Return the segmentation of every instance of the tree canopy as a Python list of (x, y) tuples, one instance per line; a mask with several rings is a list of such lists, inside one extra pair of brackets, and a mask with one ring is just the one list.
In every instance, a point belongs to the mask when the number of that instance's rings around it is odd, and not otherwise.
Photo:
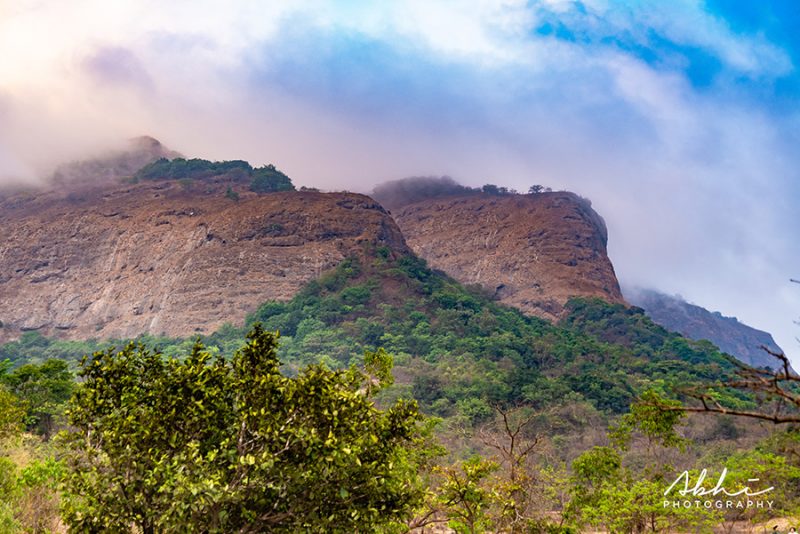
[(166, 358), (142, 345), (130, 344), (120, 350), (111, 349), (83, 359), (80, 375), (85, 381), (77, 392), (68, 417), (73, 428), (66, 438), (70, 471), (66, 484), (65, 521), (77, 531), (127, 531), (134, 525), (143, 532), (275, 532), (284, 531), (333, 532), (376, 531), (411, 514), (422, 497), (413, 451), (419, 437), (420, 414), (414, 401), (399, 400), (385, 410), (377, 408), (367, 393), (386, 383), (391, 360), (385, 353), (367, 355), (369, 375), (356, 368), (334, 371), (318, 365), (309, 366), (294, 377), (282, 375), (276, 352), (277, 336), (256, 324), (247, 336), (247, 343), (230, 359), (212, 355), (198, 342), (185, 359)]

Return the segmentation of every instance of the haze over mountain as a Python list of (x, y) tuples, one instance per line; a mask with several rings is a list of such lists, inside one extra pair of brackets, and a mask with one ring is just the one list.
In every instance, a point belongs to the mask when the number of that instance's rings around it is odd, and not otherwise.
[(705, 339), (712, 342), (723, 351), (754, 367), (765, 367), (774, 368), (780, 363), (765, 351), (762, 346), (776, 353), (784, 353), (770, 334), (741, 323), (734, 317), (727, 317), (718, 312), (712, 312), (700, 306), (688, 303), (679, 296), (670, 296), (656, 291), (638, 288), (625, 288), (624, 295), (629, 302), (644, 309), (647, 315), (657, 324), (695, 340)]
[(89, 159), (59, 165), (53, 174), (52, 181), (60, 186), (77, 184), (94, 185), (98, 183), (109, 182), (118, 178), (133, 176), (136, 172), (146, 165), (161, 158), (171, 159), (181, 157), (180, 153), (166, 148), (157, 140), (149, 136), (139, 136), (129, 140), (126, 147), (122, 149), (112, 150), (103, 155)]

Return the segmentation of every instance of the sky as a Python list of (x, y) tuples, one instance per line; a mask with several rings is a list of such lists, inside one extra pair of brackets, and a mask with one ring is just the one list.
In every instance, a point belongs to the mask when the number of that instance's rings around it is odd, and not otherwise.
[(90, 156), (140, 134), (148, 134), (186, 155), (211, 159), (246, 159), (256, 165), (273, 162), (299, 185), (367, 192), (378, 182), (410, 176), (448, 175), (469, 186), (493, 183), (523, 190), (536, 183), (588, 196), (609, 227), (609, 253), (622, 284), (658, 289), (771, 332), (797, 366), (800, 362), (800, 286), (788, 280), (800, 277), (799, 211), (800, 191), (800, 13), (794, 0), (753, 1), (467, 0), (345, 1), (206, 1), (0, 0), (0, 185), (38, 181), (61, 162)]

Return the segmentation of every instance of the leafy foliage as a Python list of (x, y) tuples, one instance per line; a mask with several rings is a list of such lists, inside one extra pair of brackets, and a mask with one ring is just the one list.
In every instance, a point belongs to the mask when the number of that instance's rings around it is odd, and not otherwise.
[[(411, 380), (413, 394), (430, 412), (447, 418), (459, 414), (478, 424), (492, 414), (486, 403), (525, 402), (540, 407), (559, 402), (570, 392), (608, 413), (624, 413), (634, 396), (656, 382), (666, 389), (674, 384), (691, 383), (722, 374), (732, 365), (712, 347), (697, 346), (653, 324), (641, 311), (594, 300), (571, 300), (568, 317), (556, 326), (496, 303), (478, 291), (467, 289), (439, 273), (429, 270), (423, 261), (411, 256), (392, 261), (378, 256), (371, 264), (351, 259), (305, 287), (291, 302), (267, 302), (255, 312), (249, 321), (262, 321), (268, 328), (280, 330), (285, 337), (281, 349), (286, 361), (308, 363), (321, 356), (333, 365), (344, 366), (360, 362), (362, 352), (383, 347), (396, 355), (395, 363)], [(631, 331), (626, 337), (593, 328), (594, 323), (616, 324), (615, 332)]]
[(460, 534), (464, 533), (475, 534), (487, 531), (491, 526), (488, 510), (494, 501), (500, 497), (490, 488), (481, 483), (498, 468), (497, 464), (475, 456), (454, 467), (442, 468), (440, 472), (444, 480), (439, 490), (439, 500), (445, 507), (449, 521), (448, 526)]
[[(553, 325), (496, 303), (478, 288), (465, 288), (414, 257), (395, 258), (381, 247), (346, 261), (307, 285), (289, 302), (266, 302), (247, 319), (251, 342), (237, 351), (246, 330), (229, 324), (199, 341), (141, 336), (136, 343), (113, 342), (119, 349), (96, 350), (110, 342), (51, 340), (33, 332), (0, 347), (4, 390), (0, 390), (0, 419), (6, 391), (13, 434), (26, 416), (30, 431), (49, 413), (57, 421), (69, 364), (77, 354), (95, 352), (83, 361), (79, 386), (69, 417), (74, 428), (67, 437), (65, 519), (75, 530), (187, 530), (188, 526), (210, 532), (258, 530), (361, 531), (391, 530), (419, 509), (426, 485), (434, 515), (461, 531), (526, 529), (531, 532), (579, 532), (589, 525), (619, 532), (673, 528), (703, 531), (718, 515), (662, 507), (657, 497), (668, 484), (671, 468), (659, 455), (686, 442), (677, 430), (683, 414), (656, 408), (676, 403), (664, 399), (675, 386), (706, 382), (728, 374), (734, 366), (710, 344), (690, 342), (653, 324), (641, 311), (590, 299), (573, 299), (562, 322)], [(592, 449), (575, 459), (559, 451), (557, 463), (538, 466), (498, 454), (431, 470), (430, 422), (424, 440), (413, 396), (425, 411), (443, 418), (443, 429), (460, 429), (473, 440), (452, 446), (451, 453), (462, 458), (476, 451), (476, 436), (493, 421), (495, 409), (523, 405), (524, 421), (538, 410), (551, 414), (549, 428), (556, 434), (571, 424), (581, 428), (615, 419), (610, 446)], [(755, 458), (770, 467), (763, 476), (776, 477), (783, 468), (786, 502), (795, 503), (795, 466), (772, 449)], [(535, 506), (538, 500), (565, 506), (564, 523), (556, 523)], [(752, 404), (750, 396), (722, 391), (727, 403)], [(643, 466), (638, 456), (644, 438), (651, 462)], [(761, 473), (743, 459), (736, 469)], [(522, 432), (519, 439), (535, 441), (537, 434)], [(555, 436), (551, 445), (565, 448), (562, 436)], [(267, 331), (281, 331), (280, 341)]]
[(294, 190), (294, 186), (288, 176), (271, 164), (262, 167), (254, 168), (245, 161), (238, 160), (215, 162), (202, 159), (190, 159), (176, 158), (171, 160), (164, 158), (160, 158), (139, 170), (133, 177), (134, 181), (145, 180), (201, 180), (223, 176), (234, 182), (242, 182), (249, 181), (251, 190), (260, 193)]
[(294, 190), (292, 183), (288, 176), (279, 170), (274, 165), (270, 164), (263, 167), (253, 169), (250, 175), (251, 179), (250, 189), (255, 192), (260, 193), (264, 193), (280, 191)]
[(624, 465), (619, 451), (609, 447), (595, 447), (580, 455), (573, 463), (572, 496), (565, 511), (567, 519), (576, 526), (591, 525), (613, 533), (623, 533), (689, 531), (706, 532), (718, 519), (719, 514), (711, 509), (663, 506), (664, 492), (669, 483), (664, 475), (672, 468), (663, 464), (650, 466), (645, 472), (635, 473)]
[(61, 422), (66, 404), (72, 394), (75, 384), (73, 376), (69, 369), (66, 361), (54, 359), (50, 359), (39, 365), (35, 364), (27, 364), (17, 368), (12, 372), (1, 379), (13, 393), (25, 403), (27, 412), (25, 422), (27, 430), (34, 431), (48, 439)]
[[(355, 368), (335, 371), (319, 366), (307, 366), (295, 378), (281, 374), (276, 349), (278, 337), (256, 325), (248, 335), (248, 342), (230, 360), (210, 354), (199, 342), (184, 360), (163, 357), (141, 345), (130, 344), (120, 351), (109, 349), (84, 359), (80, 375), (85, 381), (77, 391), (69, 413), (73, 429), (66, 439), (71, 472), (67, 480), (65, 519), (72, 529), (126, 531), (136, 524), (144, 533), (162, 530), (173, 532), (302, 531), (327, 532), (373, 531), (408, 515), (421, 498), (413, 445), (419, 437), (419, 415), (415, 402), (398, 401), (385, 411), (377, 408), (363, 390), (367, 377)], [(366, 358), (377, 376), (385, 376), (390, 363), (383, 354)]]
[(668, 406), (675, 407), (680, 406), (679, 402), (662, 399), (658, 393), (652, 390), (648, 390), (643, 393), (638, 401), (632, 404), (629, 413), (621, 417), (618, 423), (610, 432), (610, 436), (615, 445), (622, 450), (627, 449), (633, 430), (639, 430), (651, 443), (657, 443), (665, 447), (676, 447), (683, 449), (686, 443), (685, 439), (678, 435), (675, 427), (685, 418), (685, 413), (677, 410), (663, 410), (661, 406)]
[[(412, 256), (392, 259), (379, 248), (363, 259), (347, 259), (334, 269), (308, 284), (289, 302), (265, 302), (247, 320), (248, 326), (260, 321), (267, 329), (281, 331), (280, 356), (292, 373), (311, 363), (324, 362), (333, 369), (363, 364), (363, 354), (383, 348), (395, 355), (394, 363), (404, 380), (394, 388), (406, 388), (403, 395), (416, 397), (427, 412), (445, 418), (458, 418), (472, 425), (486, 421), (492, 414), (489, 404), (523, 403), (539, 408), (569, 401), (586, 403), (606, 414), (624, 414), (636, 395), (657, 385), (663, 390), (718, 378), (734, 366), (711, 345), (693, 343), (652, 323), (641, 310), (610, 304), (594, 299), (576, 299), (568, 302), (568, 314), (560, 324), (554, 325), (499, 304), (475, 288), (467, 288), (428, 268), (423, 260)], [(28, 332), (19, 341), (0, 346), (0, 355), (17, 364), (46, 357), (66, 357), (94, 352), (104, 345), (96, 341), (72, 342), (50, 340)], [(210, 353), (232, 355), (245, 330), (229, 325), (202, 339)], [(138, 341), (157, 347), (168, 357), (190, 352), (193, 340), (140, 337)], [(737, 401), (750, 402), (744, 394)]]
[(25, 404), (17, 397), (0, 384), (0, 440), (10, 437), (17, 433), (21, 430), (23, 419), (25, 412)]

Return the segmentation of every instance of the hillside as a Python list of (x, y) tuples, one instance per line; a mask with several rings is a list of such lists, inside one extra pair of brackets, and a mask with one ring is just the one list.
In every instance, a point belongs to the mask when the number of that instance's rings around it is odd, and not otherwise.
[[(350, 260), (309, 284), (289, 302), (266, 302), (248, 320), (261, 322), (270, 330), (280, 330), (285, 339), (282, 348), (283, 360), (293, 366), (323, 360), (336, 367), (359, 362), (365, 350), (381, 347), (396, 355), (398, 383), (412, 387), (410, 392), (428, 410), (442, 416), (465, 416), (474, 422), (490, 415), (489, 402), (530, 403), (539, 407), (571, 401), (584, 402), (603, 412), (624, 412), (636, 392), (653, 383), (680, 385), (720, 377), (730, 365), (711, 344), (694, 343), (653, 323), (640, 310), (598, 299), (571, 299), (565, 306), (564, 317), (557, 325), (525, 315), (428, 268), (424, 261), (411, 255), (392, 260), (378, 250), (374, 261)], [(210, 343), (219, 342), (220, 337), (210, 337)]]
[(285, 192), (258, 195), (226, 177), (197, 180), (142, 181), (131, 184), (112, 183), (78, 191), (63, 187), (35, 194), (18, 194), (0, 200), (0, 223), (4, 236), (0, 249), (0, 339), (16, 338), (25, 330), (72, 339), (128, 337), (146, 333), (186, 336), (196, 332), (210, 333), (226, 322), (239, 322), (265, 300), (289, 300), (305, 284), (346, 257), (361, 254), (365, 245), (385, 245), (394, 256), (409, 252), (397, 226), (382, 207), (368, 197), (347, 193)]
[[(566, 304), (564, 317), (557, 325), (526, 315), (429, 268), (413, 254), (395, 256), (387, 245), (364, 245), (362, 256), (348, 258), (305, 285), (289, 300), (267, 300), (248, 316), (245, 327), (226, 326), (202, 338), (207, 345), (229, 356), (238, 345), (248, 326), (259, 321), (268, 330), (281, 332), (280, 360), (294, 373), (309, 363), (323, 362), (334, 369), (362, 363), (364, 351), (383, 348), (394, 355), (397, 383), (391, 395), (416, 397), (427, 412), (475, 425), (492, 415), (491, 403), (522, 403), (540, 407), (578, 404), (595, 416), (625, 412), (634, 396), (647, 387), (668, 388), (721, 377), (732, 365), (709, 343), (694, 343), (653, 323), (640, 309), (593, 299), (572, 299)], [(7, 358), (15, 365), (47, 358), (71, 359), (106, 346), (109, 340), (81, 343), (44, 338), (37, 332), (26, 332), (19, 341), (0, 345), (0, 360)], [(192, 348), (194, 337), (162, 338), (143, 337), (168, 355), (178, 355)]]
[[(390, 213), (371, 198), (358, 194), (294, 191), (288, 177), (270, 165), (256, 169), (241, 161), (219, 162), (157, 159), (123, 182), (13, 196), (0, 200), (0, 223), (9, 236), (0, 249), (0, 306), (6, 343), (0, 343), (0, 375), (28, 400), (41, 382), (62, 387), (61, 404), (33, 405), (25, 425), (47, 437), (63, 426), (70, 391), (78, 391), (68, 408), (74, 443), (87, 443), (79, 414), (86, 413), (91, 435), (111, 436), (96, 424), (96, 412), (106, 421), (119, 420), (121, 463), (114, 457), (87, 477), (84, 461), (67, 460), (68, 482), (88, 496), (121, 493), (96, 489), (94, 483), (120, 465), (126, 477), (130, 460), (170, 506), (184, 488), (200, 488), (180, 478), (170, 487), (148, 473), (162, 473), (163, 457), (182, 474), (203, 465), (224, 467), (197, 477), (204, 489), (214, 476), (246, 464), (259, 472), (274, 464), (243, 453), (230, 436), (246, 427), (224, 416), (242, 410), (245, 423), (277, 415), (277, 423), (255, 429), (279, 429), (270, 458), (281, 458), (287, 447), (283, 431), (298, 437), (296, 452), (283, 457), (303, 459), (288, 485), (304, 493), (309, 473), (319, 469), (333, 480), (317, 484), (335, 489), (323, 502), (350, 497), (361, 486), (340, 465), (374, 466), (373, 450), (386, 450), (385, 433), (372, 430), (382, 424), (359, 420), (348, 432), (364, 443), (364, 460), (335, 435), (357, 405), (387, 413), (384, 428), (395, 428), (404, 412), (418, 433), (389, 465), (420, 478), (419, 489), (435, 497), (447, 483), (441, 467), (476, 454), (491, 457), (501, 412), (508, 433), (541, 447), (524, 463), (544, 486), (529, 517), (546, 517), (566, 510), (560, 492), (573, 492), (567, 468), (610, 441), (604, 429), (625, 421), (633, 402), (642, 394), (680, 395), (679, 388), (730, 377), (734, 365), (710, 343), (690, 341), (653, 323), (641, 309), (624, 305), (605, 251), (605, 231), (601, 220), (582, 199), (572, 194), (496, 195), (468, 191), (456, 197), (411, 203), (401, 210), (399, 219), (433, 213), (453, 217), (450, 243), (444, 225), (419, 226), (453, 254), (469, 255), (466, 238), (483, 239), (488, 257), (477, 283), (469, 286), (430, 266), (410, 249)], [(709, 442), (738, 436), (738, 427), (693, 423), (687, 428), (701, 445), (676, 460), (681, 468), (693, 466)], [(232, 454), (183, 455), (196, 446), (218, 436)], [(719, 401), (752, 410), (754, 399), (740, 392), (720, 391)], [(510, 430), (505, 410), (527, 418), (525, 433)], [(510, 293), (487, 285), (489, 277), (510, 274)], [(512, 300), (528, 294), (530, 279), (539, 285), (538, 302)], [(86, 354), (81, 366), (81, 385), (73, 385), (70, 370)], [(640, 466), (642, 445), (634, 444), (626, 457)], [(481, 477), (475, 483), (506, 488), (504, 481)], [(226, 503), (232, 493), (226, 486), (212, 497)], [(242, 496), (260, 495), (260, 486), (242, 489)], [(101, 511), (81, 516), (102, 522), (107, 515)], [(343, 452), (335, 457), (326, 452), (334, 442)], [(556, 465), (555, 479), (537, 477)], [(307, 396), (298, 396), (297, 384), (307, 386)], [(188, 417), (200, 433), (185, 430)], [(381, 473), (367, 477), (385, 485)], [(194, 503), (199, 492), (183, 492)], [(128, 345), (121, 353), (105, 350)]]
[(775, 352), (783, 353), (781, 349), (769, 333), (751, 327), (740, 322), (735, 317), (727, 317), (718, 312), (712, 312), (700, 306), (691, 304), (676, 296), (670, 296), (653, 290), (625, 289), (625, 296), (631, 303), (644, 309), (647, 315), (657, 324), (695, 340), (705, 339), (711, 341), (723, 351), (753, 367), (774, 367), (777, 361), (760, 347), (766, 347)]
[(614, 271), (606, 252), (607, 234), (604, 222), (587, 200), (568, 192), (546, 192), (529, 195), (457, 192), (420, 200), (409, 195), (403, 196), (414, 200), (409, 204), (389, 206), (410, 247), (434, 268), (440, 269), (464, 284), (479, 284), (502, 302), (535, 316), (554, 321), (563, 316), (566, 302), (572, 297), (597, 297), (611, 303), (624, 303)]
[[(0, 304), (3, 340), (21, 339), (3, 346), (0, 355), (16, 364), (52, 357), (73, 359), (114, 339), (156, 335), (163, 350), (176, 355), (198, 334), (225, 354), (243, 337), (242, 324), (258, 321), (284, 335), (280, 353), (290, 368), (319, 360), (338, 368), (359, 362), (364, 352), (382, 347), (396, 355), (399, 388), (421, 400), (426, 409), (445, 417), (465, 417), (475, 422), (488, 415), (490, 400), (547, 405), (568, 397), (604, 412), (621, 413), (639, 389), (653, 381), (681, 383), (718, 376), (728, 365), (711, 346), (692, 344), (652, 323), (638, 311), (625, 307), (605, 247), (605, 226), (588, 202), (571, 193), (490, 194), (463, 189), (452, 196), (418, 199), (390, 215), (380, 204), (361, 194), (294, 191), (290, 180), (272, 165), (255, 169), (243, 161), (214, 162), (180, 158), (155, 160), (124, 181), (104, 181), (89, 188), (58, 187), (35, 194), (19, 194), (0, 200), (0, 223), (9, 237), (0, 247)], [(408, 231), (411, 243), (430, 264), (412, 252), (394, 219)], [(679, 362), (691, 362), (693, 366), (678, 373)]]

